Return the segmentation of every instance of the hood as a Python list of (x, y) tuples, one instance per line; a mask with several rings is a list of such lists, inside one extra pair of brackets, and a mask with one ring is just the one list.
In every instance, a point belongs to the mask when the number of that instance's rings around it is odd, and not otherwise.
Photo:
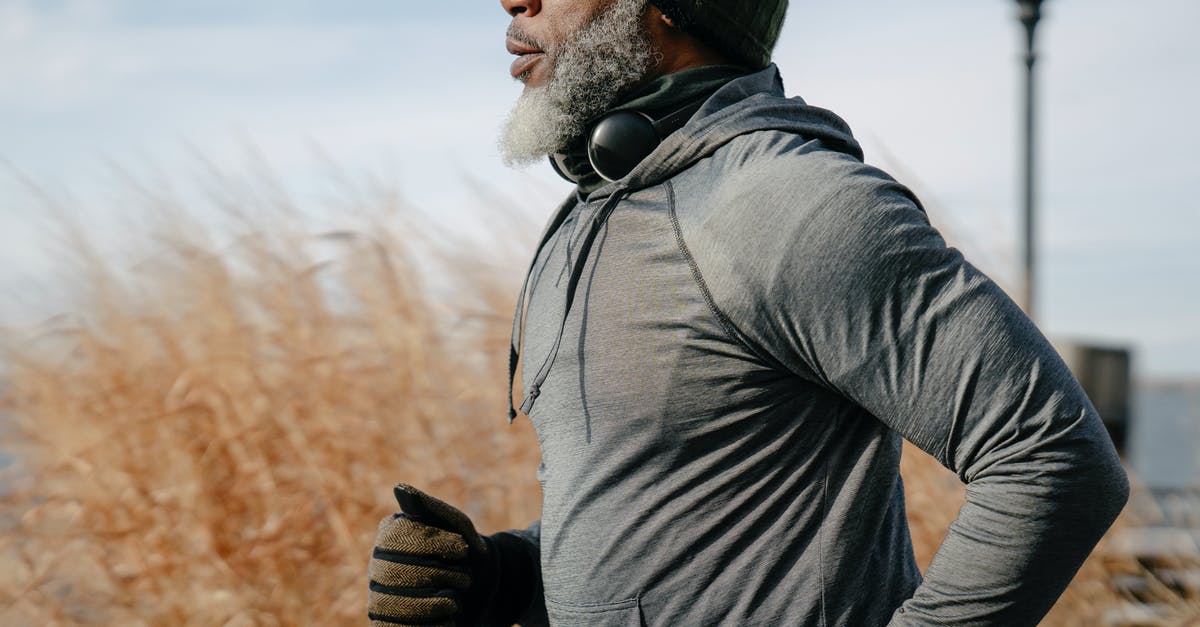
[(604, 197), (618, 188), (634, 190), (656, 185), (689, 167), (739, 136), (763, 130), (777, 130), (791, 132), (812, 140), (820, 140), (829, 149), (844, 153), (862, 161), (863, 154), (848, 125), (831, 111), (808, 105), (799, 97), (786, 98), (782, 80), (777, 65), (771, 64), (765, 69), (733, 80), (714, 93), (684, 127), (664, 139), (662, 143), (621, 181), (608, 184), (594, 192), (591, 197)]

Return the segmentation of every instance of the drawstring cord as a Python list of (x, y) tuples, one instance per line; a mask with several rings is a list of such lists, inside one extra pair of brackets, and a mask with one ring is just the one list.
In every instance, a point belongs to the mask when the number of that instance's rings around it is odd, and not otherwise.
[[(598, 234), (610, 215), (626, 194), (625, 188), (618, 188), (609, 197), (593, 219), (586, 236), (579, 246), (567, 286), (564, 310), (556, 338), (546, 358), (534, 378), (519, 412), (529, 415), (539, 395), (559, 352), (568, 319), (590, 250)], [(543, 249), (576, 206), (572, 205), (563, 208), (555, 218), (536, 250), (529, 270), (526, 274), (518, 300), (510, 344), (509, 367), (509, 423), (513, 422), (518, 415), (514, 405), (513, 390), (518, 363), (524, 340), (524, 317), (530, 279), (532, 272)]]

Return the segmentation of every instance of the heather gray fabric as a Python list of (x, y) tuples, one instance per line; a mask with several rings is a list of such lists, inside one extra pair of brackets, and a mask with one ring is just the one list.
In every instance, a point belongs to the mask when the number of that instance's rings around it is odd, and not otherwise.
[[(1042, 617), (1126, 501), (1126, 476), (1093, 408), (1050, 345), (1009, 299), (938, 236), (909, 190), (863, 162), (848, 128), (833, 114), (784, 97), (777, 69), (771, 66), (719, 89), (686, 127), (673, 135), (625, 179), (568, 204), (571, 213), (533, 266), (522, 374), (528, 386), (559, 331), (568, 275), (589, 221), (605, 203), (618, 203), (590, 249), (556, 362), (531, 413), (542, 453), (543, 518), (523, 535), (540, 555), (544, 589), (524, 624), (587, 625), (1024, 625)], [(923, 581), (914, 564), (898, 467), (902, 436), (930, 453), (967, 482), (967, 502)]]

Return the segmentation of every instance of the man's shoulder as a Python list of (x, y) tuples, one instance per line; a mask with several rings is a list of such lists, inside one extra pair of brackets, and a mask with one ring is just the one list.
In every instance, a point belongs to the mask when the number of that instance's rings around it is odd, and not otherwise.
[(766, 129), (743, 134), (733, 139), (671, 180), (682, 221), (707, 224), (719, 224), (726, 233), (760, 225), (771, 225), (772, 229), (785, 232), (818, 222), (847, 225), (869, 219), (882, 206), (905, 206), (918, 215), (924, 212), (913, 193), (881, 169), (865, 163), (856, 156), (832, 149), (823, 140), (790, 130)]
[(741, 136), (677, 179), (675, 209), (680, 238), (687, 244), (699, 268), (722, 292), (767, 295), (782, 278), (796, 284), (820, 285), (830, 272), (847, 277), (862, 276), (864, 281), (876, 271), (873, 265), (894, 251), (942, 245), (917, 199), (908, 189), (881, 170), (797, 133), (769, 130)]

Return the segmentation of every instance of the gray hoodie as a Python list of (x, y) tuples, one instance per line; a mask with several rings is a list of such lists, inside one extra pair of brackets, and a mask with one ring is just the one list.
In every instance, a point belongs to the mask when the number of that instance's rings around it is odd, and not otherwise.
[[(671, 135), (625, 179), (563, 204), (531, 269), (521, 372), (542, 454), (543, 519), (519, 534), (540, 557), (543, 588), (524, 624), (583, 625), (1024, 625), (1040, 620), (1126, 502), (1128, 482), (1096, 412), (1053, 348), (1008, 297), (940, 237), (909, 190), (862, 160), (860, 149), (842, 120), (828, 112), (786, 97), (775, 65), (727, 84), (679, 131)], [(967, 501), (923, 580), (914, 563), (899, 471), (902, 436), (932, 455), (967, 483)]]

